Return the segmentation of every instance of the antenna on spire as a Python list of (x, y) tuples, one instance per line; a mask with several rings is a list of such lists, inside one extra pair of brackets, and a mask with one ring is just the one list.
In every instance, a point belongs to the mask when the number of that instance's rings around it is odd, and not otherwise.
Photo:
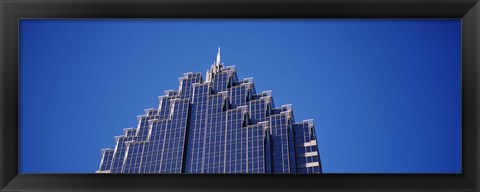
[(221, 64), (220, 61), (221, 63), (220, 51), (220, 47), (219, 45), (217, 54), (216, 63), (214, 63), (218, 66), (222, 65)]

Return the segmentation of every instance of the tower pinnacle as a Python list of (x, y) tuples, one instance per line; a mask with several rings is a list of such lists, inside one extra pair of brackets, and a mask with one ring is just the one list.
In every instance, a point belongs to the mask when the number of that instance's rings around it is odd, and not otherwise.
[(217, 58), (216, 59), (216, 63), (214, 63), (218, 66), (223, 65), (219, 62), (221, 62), (220, 49), (220, 47), (218, 47)]

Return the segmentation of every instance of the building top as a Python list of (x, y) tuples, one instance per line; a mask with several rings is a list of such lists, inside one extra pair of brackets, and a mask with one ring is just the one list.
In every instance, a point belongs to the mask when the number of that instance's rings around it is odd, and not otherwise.
[(102, 149), (102, 158), (97, 173), (278, 173), (322, 173), (313, 120), (305, 120), (296, 124), (294, 119), (292, 105), (288, 104), (275, 107), (271, 90), (256, 92), (253, 78), (238, 79), (235, 66), (226, 66), (221, 62), (220, 46), (215, 60), (208, 72), (204, 83), (201, 73), (188, 72), (179, 78), (179, 90), (166, 90), (164, 96), (159, 96), (159, 108), (145, 108), (145, 114), (137, 116), (138, 126), (134, 128), (125, 128), (123, 135), (115, 136), (116, 144), (114, 149)]

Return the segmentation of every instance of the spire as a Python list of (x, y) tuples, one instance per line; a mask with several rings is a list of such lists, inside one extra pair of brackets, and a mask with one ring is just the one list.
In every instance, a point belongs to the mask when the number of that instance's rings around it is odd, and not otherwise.
[(221, 63), (220, 51), (220, 47), (218, 47), (217, 58), (216, 59), (216, 63), (214, 63), (218, 66), (222, 65), (221, 64), (220, 61)]
[(207, 83), (210, 78), (210, 80), (212, 79), (212, 75), (217, 73), (219, 72), (222, 67), (223, 69), (223, 63), (221, 63), (220, 51), (220, 47), (218, 47), (217, 57), (213, 64), (212, 65), (210, 69), (207, 73)]

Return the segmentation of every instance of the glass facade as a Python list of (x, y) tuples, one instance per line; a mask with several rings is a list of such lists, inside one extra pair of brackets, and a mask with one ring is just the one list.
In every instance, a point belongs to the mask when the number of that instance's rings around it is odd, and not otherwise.
[(305, 120), (301, 122), (295, 122), (291, 105), (283, 105), (276, 108), (270, 91), (256, 92), (252, 78), (239, 80), (234, 66), (224, 66), (220, 61), (220, 56), (218, 53), (217, 60), (207, 72), (205, 81), (200, 73), (185, 73), (183, 77), (179, 78), (179, 89), (165, 91), (165, 95), (159, 97), (159, 109), (146, 109), (144, 115), (138, 116), (138, 127), (124, 129), (124, 134), (115, 137), (116, 145), (114, 149), (107, 148), (102, 150), (102, 156), (97, 173), (321, 173), (322, 171), (313, 120)]

